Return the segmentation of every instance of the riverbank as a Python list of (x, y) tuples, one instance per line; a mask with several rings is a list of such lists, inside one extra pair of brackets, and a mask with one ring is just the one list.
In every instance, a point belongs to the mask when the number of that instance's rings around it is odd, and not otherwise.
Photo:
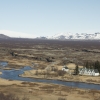
[(22, 81), (11, 80), (0, 78), (0, 85), (11, 85), (15, 84), (20, 85)]
[(87, 83), (96, 84), (100, 84), (100, 77), (99, 76), (97, 77), (90, 76), (86, 76), (72, 75), (66, 74), (65, 76), (61, 76), (53, 77), (55, 76), (51, 77), (49, 75), (45, 75), (39, 74), (39, 73), (43, 73), (45, 71), (43, 70), (38, 70), (38, 72), (38, 76), (36, 73), (37, 71), (35, 70), (30, 70), (26, 71), (23, 71), (25, 72), (21, 75), (18, 76), (31, 78), (42, 79), (55, 80), (67, 81), (70, 82), (80, 82)]
[[(28, 77), (40, 79), (46, 79), (57, 80), (66, 81), (81, 82), (87, 83), (100, 84), (100, 77), (99, 79), (100, 76), (96, 77), (90, 76), (76, 76), (72, 75), (74, 76), (67, 75), (67, 74), (63, 76), (59, 76), (55, 77), (53, 75), (53, 77), (48, 75), (47, 77), (45, 74), (45, 76), (41, 74), (36, 75), (35, 76), (36, 72), (35, 70), (30, 70), (32, 71), (25, 71), (23, 75), (20, 76), (23, 77)], [(29, 66), (33, 67), (32, 64), (33, 60), (31, 58), (30, 60), (23, 58), (25, 59), (20, 59), (22, 58), (18, 59), (14, 58), (10, 56), (9, 57), (5, 57), (5, 59), (4, 60), (8, 62), (8, 66), (10, 66), (4, 69), (5, 70), (13, 69), (13, 68), (18, 70), (19, 69), (23, 67), (24, 66)], [(34, 63), (38, 65), (38, 73), (40, 73), (46, 70), (43, 69), (41, 71), (41, 64), (43, 66), (47, 66), (48, 63), (39, 61), (35, 61), (34, 59)], [(74, 70), (76, 65), (72, 63), (68, 63), (70, 64), (67, 64), (68, 68), (72, 71)], [(58, 68), (58, 70), (62, 70), (60, 69), (64, 66), (58, 65), (55, 64), (55, 68)], [(79, 66), (81, 68), (84, 66)]]
[(96, 90), (92, 90), (84, 89), (73, 88), (61, 85), (49, 84), (44, 83), (30, 82), (17, 81), (13, 80), (7, 80), (0, 78), (0, 92), (7, 93), (5, 94), (9, 93), (19, 96), (20, 98), (24, 96), (27, 97), (29, 97), (30, 100), (35, 100), (33, 99), (38, 100), (59, 100), (61, 98), (67, 100), (75, 100), (76, 96), (77, 98), (77, 100), (94, 100), (94, 98), (99, 98), (100, 94), (100, 91)]

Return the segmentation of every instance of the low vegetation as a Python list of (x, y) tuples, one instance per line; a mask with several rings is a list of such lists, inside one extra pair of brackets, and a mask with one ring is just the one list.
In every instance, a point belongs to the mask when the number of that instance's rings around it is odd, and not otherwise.
[(26, 97), (24, 97), (21, 99), (17, 96), (16, 96), (13, 94), (5, 94), (1, 92), (0, 95), (0, 100), (28, 100), (30, 99)]
[(58, 76), (63, 76), (67, 73), (65, 71), (59, 70), (57, 72)]
[(58, 98), (58, 100), (68, 100), (65, 98), (60, 98), (62, 97)]

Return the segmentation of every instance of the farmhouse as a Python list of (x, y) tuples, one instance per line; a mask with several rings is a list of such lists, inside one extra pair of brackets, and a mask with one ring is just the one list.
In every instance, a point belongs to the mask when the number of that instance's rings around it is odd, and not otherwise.
[(64, 71), (68, 72), (69, 70), (67, 66), (65, 66), (61, 69)]
[(92, 69), (84, 68), (80, 68), (79, 70), (79, 74), (82, 75), (88, 75), (95, 76), (99, 76), (99, 73), (97, 69)]

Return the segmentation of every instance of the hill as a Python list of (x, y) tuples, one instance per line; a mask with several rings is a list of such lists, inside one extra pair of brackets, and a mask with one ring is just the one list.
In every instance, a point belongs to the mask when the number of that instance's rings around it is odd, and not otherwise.
[(0, 34), (0, 39), (6, 39), (11, 38), (9, 36), (2, 34)]

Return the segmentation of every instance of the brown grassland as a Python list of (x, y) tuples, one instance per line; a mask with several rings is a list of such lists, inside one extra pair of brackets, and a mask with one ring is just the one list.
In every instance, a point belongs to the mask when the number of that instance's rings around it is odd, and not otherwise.
[[(70, 70), (71, 73), (73, 73), (75, 68), (76, 64), (78, 64), (80, 68), (83, 67), (85, 62), (87, 61), (92, 62), (96, 61), (100, 61), (100, 41), (95, 41), (89, 40), (91, 41), (86, 41), (78, 40), (80, 41), (72, 40), (74, 41), (68, 40), (64, 41), (52, 40), (26, 39), (1, 39), (0, 42), (0, 61), (7, 61), (9, 66), (5, 69), (10, 69), (14, 68), (17, 69), (21, 68), (25, 66), (30, 66), (36, 68), (36, 70), (25, 71), (21, 76), (26, 77), (42, 78), (53, 79), (57, 79), (65, 81), (71, 81), (86, 82), (91, 83), (100, 84), (100, 76), (96, 77), (88, 76), (71, 75), (68, 73), (62, 74), (61, 69), (63, 65), (67, 65)], [(59, 85), (42, 83), (28, 82), (22, 82), (20, 81), (0, 79), (0, 92), (2, 92), (6, 94), (10, 93), (18, 96), (21, 98), (24, 96), (28, 97), (31, 100), (100, 100), (100, 92), (99, 90), (95, 90), (81, 89), (75, 88)]]

